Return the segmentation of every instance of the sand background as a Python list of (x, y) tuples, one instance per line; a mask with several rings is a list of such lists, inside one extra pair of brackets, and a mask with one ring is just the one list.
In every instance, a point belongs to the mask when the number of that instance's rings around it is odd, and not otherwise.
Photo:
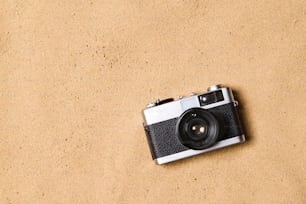
[[(305, 0), (287, 1), (240, 0), (231, 2), (223, 0), (188, 1), (142, 1), (120, 0), (90, 1), (81, 0), (55, 1), (1, 0), (0, 8), (0, 203), (10, 204), (27, 203), (237, 203), (306, 203), (306, 106), (306, 4)], [(156, 165), (151, 159), (142, 125), (141, 111), (146, 104), (158, 98), (174, 97), (205, 91), (208, 86), (217, 83), (232, 87), (236, 91), (240, 104), (240, 110), (246, 131), (247, 143), (163, 166)]]

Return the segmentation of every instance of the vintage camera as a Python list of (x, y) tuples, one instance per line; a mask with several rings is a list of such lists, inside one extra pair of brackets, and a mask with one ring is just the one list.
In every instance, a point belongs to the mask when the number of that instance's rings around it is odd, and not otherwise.
[(198, 95), (194, 94), (188, 97), (181, 97), (175, 101), (171, 98), (163, 100), (158, 100), (154, 103), (149, 104), (143, 112), (144, 120), (144, 127), (151, 152), (153, 158), (157, 164), (162, 164), (185, 158), (232, 145), (244, 142), (245, 139), (238, 115), (237, 109), (238, 103), (234, 98), (231, 89), (227, 87), (222, 87), (219, 85), (215, 85), (208, 88), (208, 93), (203, 93)]

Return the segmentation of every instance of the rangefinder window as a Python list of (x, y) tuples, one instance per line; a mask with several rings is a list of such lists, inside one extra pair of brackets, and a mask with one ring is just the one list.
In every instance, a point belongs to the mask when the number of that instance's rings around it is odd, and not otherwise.
[(199, 100), (201, 106), (203, 106), (218, 102), (223, 101), (224, 99), (223, 95), (221, 90), (217, 91), (216, 91), (209, 93), (208, 93), (198, 96)]

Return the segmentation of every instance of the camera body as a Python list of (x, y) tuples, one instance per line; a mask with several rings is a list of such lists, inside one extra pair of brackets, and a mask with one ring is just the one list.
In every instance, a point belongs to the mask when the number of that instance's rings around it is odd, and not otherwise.
[(188, 97), (181, 97), (175, 101), (171, 98), (160, 101), (159, 99), (154, 103), (149, 104), (143, 111), (144, 123), (144, 127), (151, 152), (153, 158), (157, 164), (163, 164), (225, 147), (244, 142), (245, 138), (239, 118), (237, 110), (238, 102), (234, 99), (233, 94), (231, 89), (227, 87), (222, 87), (219, 85), (215, 85), (208, 88), (208, 92), (196, 95), (196, 93)]

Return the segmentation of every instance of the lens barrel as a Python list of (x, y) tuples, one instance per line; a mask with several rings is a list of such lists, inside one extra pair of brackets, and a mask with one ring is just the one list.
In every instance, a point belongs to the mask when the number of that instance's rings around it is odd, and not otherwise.
[(220, 124), (218, 120), (212, 113), (207, 110), (200, 108), (193, 108), (184, 112), (179, 118), (176, 125), (176, 135), (179, 139), (182, 144), (187, 147), (192, 149), (199, 150), (205, 149), (215, 144), (218, 140), (219, 135), (221, 131), (220, 130)]

